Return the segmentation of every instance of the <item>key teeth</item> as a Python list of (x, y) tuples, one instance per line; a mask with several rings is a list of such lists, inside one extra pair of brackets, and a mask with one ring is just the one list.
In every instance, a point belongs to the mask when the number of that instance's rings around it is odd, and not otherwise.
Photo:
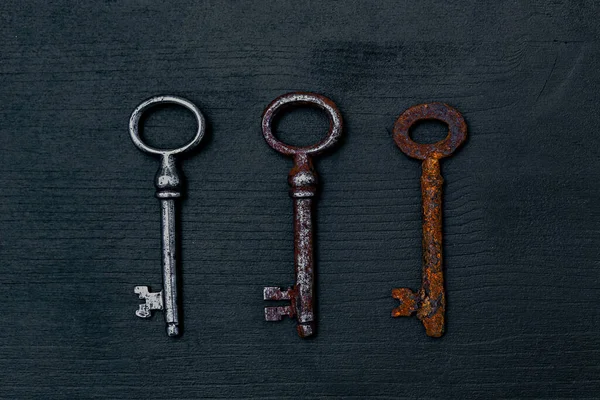
[(291, 306), (284, 306), (280, 307), (265, 307), (265, 321), (281, 321), (283, 316), (286, 315), (291, 318), (294, 314), (293, 310)]
[(392, 297), (399, 300), (402, 303), (397, 307), (392, 310), (392, 317), (411, 316), (418, 310), (419, 306), (419, 295), (408, 288), (397, 288), (392, 290)]
[(149, 287), (147, 286), (137, 286), (135, 287), (134, 288), (134, 293), (138, 294), (140, 299), (145, 299), (149, 293)]
[(146, 319), (151, 317), (151, 312), (146, 304), (140, 304), (139, 306), (138, 304), (138, 309), (135, 313), (138, 317)]
[(292, 288), (285, 289), (287, 290), (282, 291), (280, 287), (264, 287), (263, 292), (263, 296), (264, 300), (271, 300), (275, 301), (286, 300), (291, 300), (291, 294)]
[(149, 291), (149, 286), (136, 286), (134, 289), (134, 293), (138, 294), (139, 299), (146, 301), (142, 304), (138, 304), (138, 309), (135, 313), (138, 317), (146, 319), (152, 317), (152, 310), (162, 310), (163, 308), (162, 291), (153, 293)]

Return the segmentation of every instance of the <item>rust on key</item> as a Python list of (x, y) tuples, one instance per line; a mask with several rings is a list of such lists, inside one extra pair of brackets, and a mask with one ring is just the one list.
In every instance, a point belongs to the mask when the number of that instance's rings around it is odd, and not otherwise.
[[(279, 321), (284, 316), (297, 319), (297, 331), (300, 337), (308, 337), (315, 334), (314, 292), (314, 269), (312, 211), (313, 199), (317, 191), (317, 176), (311, 158), (332, 146), (339, 140), (342, 132), (342, 120), (341, 115), (335, 104), (329, 98), (313, 93), (297, 92), (283, 95), (274, 100), (263, 113), (262, 128), (265, 139), (272, 148), (280, 153), (293, 158), (294, 164), (289, 174), (290, 195), (294, 202), (294, 244), (295, 286), (283, 290), (279, 287), (265, 287), (263, 293), (264, 300), (289, 301), (289, 306), (265, 307), (265, 320), (270, 321)], [(304, 105), (313, 106), (326, 111), (330, 122), (329, 132), (324, 139), (314, 145), (303, 147), (292, 146), (279, 141), (274, 135), (272, 129), (273, 121), (277, 114), (287, 108)]]
[[(457, 110), (443, 103), (429, 103), (411, 107), (398, 118), (394, 126), (393, 134), (396, 144), (406, 155), (423, 161), (421, 181), (423, 222), (422, 243), (423, 254), (422, 283), (419, 291), (415, 292), (407, 288), (392, 289), (392, 297), (400, 301), (400, 305), (392, 310), (392, 317), (417, 315), (418, 319), (422, 321), (428, 336), (439, 337), (443, 335), (445, 326), (445, 297), (442, 250), (442, 190), (443, 180), (440, 170), (440, 159), (449, 156), (466, 140), (467, 128), (464, 118)], [(419, 144), (410, 139), (409, 130), (411, 126), (421, 120), (438, 120), (447, 124), (449, 129), (447, 137), (441, 141), (431, 144)]]

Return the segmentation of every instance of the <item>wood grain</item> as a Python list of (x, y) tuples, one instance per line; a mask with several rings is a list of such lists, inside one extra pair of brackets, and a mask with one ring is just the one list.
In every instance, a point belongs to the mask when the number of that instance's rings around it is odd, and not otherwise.
[[(352, 1), (196, 2), (93, 1), (89, 2), (6, 0), (1, 3), (0, 203), (0, 301), (0, 399), (329, 398), (595, 398), (600, 392), (600, 309), (595, 307), (600, 290), (599, 135), (599, 5), (592, 2), (504, 1), (478, 3), (428, 0), (413, 3)], [(285, 182), (291, 162), (269, 149), (259, 131), (261, 110), (276, 96), (291, 90), (316, 91), (333, 98), (344, 115), (346, 127), (343, 145), (315, 163), (322, 182), (317, 214), (318, 337), (300, 341), (291, 322), (264, 323), (262, 287), (293, 283), (291, 200)], [(134, 285), (160, 285), (159, 210), (152, 184), (158, 161), (138, 152), (127, 136), (129, 113), (146, 97), (164, 93), (185, 96), (202, 108), (210, 127), (207, 141), (196, 155), (182, 163), (189, 189), (181, 208), (184, 336), (176, 341), (166, 338), (160, 314), (148, 322), (135, 317)], [(460, 110), (468, 122), (470, 139), (453, 157), (443, 161), (445, 259), (448, 297), (446, 336), (430, 340), (416, 318), (391, 319), (391, 288), (420, 285), (420, 164), (404, 156), (393, 143), (390, 131), (396, 117), (409, 106), (428, 101), (445, 101)], [(146, 121), (146, 135), (157, 143), (177, 143), (193, 132), (192, 121), (184, 111), (164, 110)], [(281, 138), (299, 142), (316, 138), (325, 128), (324, 118), (305, 110), (280, 121)]]

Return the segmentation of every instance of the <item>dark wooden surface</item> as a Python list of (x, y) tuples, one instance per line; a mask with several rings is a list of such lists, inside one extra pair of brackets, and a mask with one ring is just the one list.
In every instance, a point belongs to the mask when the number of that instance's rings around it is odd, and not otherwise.
[[(343, 1), (199, 2), (97, 1), (80, 2), (5, 0), (1, 3), (0, 82), (0, 301), (0, 399), (377, 398), (594, 398), (600, 396), (600, 265), (599, 150), (599, 3), (590, 1), (396, 2)], [(263, 322), (262, 287), (293, 283), (291, 204), (285, 183), (291, 163), (264, 143), (259, 128), (262, 109), (276, 96), (292, 90), (318, 91), (334, 99), (346, 119), (345, 140), (337, 150), (316, 161), (322, 184), (317, 217), (318, 337), (300, 341), (291, 321)], [(137, 151), (127, 135), (129, 114), (139, 102), (155, 94), (177, 94), (193, 100), (206, 115), (211, 131), (200, 151), (182, 164), (189, 187), (182, 208), (182, 257), (185, 335), (176, 341), (166, 337), (161, 313), (148, 322), (135, 317), (134, 285), (160, 286), (159, 210), (152, 183), (158, 161)], [(443, 161), (445, 260), (448, 296), (447, 333), (442, 339), (426, 338), (422, 325), (414, 318), (391, 319), (391, 288), (420, 286), (420, 163), (404, 156), (391, 140), (391, 128), (397, 116), (410, 105), (440, 100), (458, 107), (468, 122), (470, 139), (453, 157)], [(180, 109), (164, 109), (147, 119), (148, 141), (162, 145), (182, 143), (194, 130), (192, 117)], [(311, 110), (285, 116), (278, 127), (282, 139), (306, 144), (321, 137), (326, 118)], [(428, 123), (413, 134), (422, 141), (442, 137), (442, 127)]]

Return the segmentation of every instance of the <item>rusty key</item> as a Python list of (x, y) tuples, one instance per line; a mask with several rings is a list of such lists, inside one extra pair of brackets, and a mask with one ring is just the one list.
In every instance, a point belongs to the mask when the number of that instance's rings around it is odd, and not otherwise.
[[(313, 198), (317, 191), (317, 176), (312, 163), (312, 157), (333, 146), (340, 138), (342, 131), (342, 117), (335, 104), (329, 99), (318, 94), (298, 92), (283, 95), (275, 99), (263, 112), (262, 129), (265, 140), (275, 150), (284, 155), (293, 157), (294, 165), (289, 174), (290, 195), (294, 202), (294, 243), (295, 285), (291, 288), (283, 290), (279, 287), (265, 287), (263, 294), (264, 300), (286, 300), (290, 302), (288, 306), (272, 307), (265, 307), (265, 320), (270, 321), (279, 321), (286, 315), (291, 318), (296, 317), (297, 321), (297, 331), (300, 337), (309, 337), (315, 333), (315, 313), (313, 308), (314, 298), (314, 269), (313, 246), (312, 211)], [(288, 145), (276, 139), (272, 131), (272, 123), (277, 114), (288, 107), (307, 105), (320, 108), (327, 113), (330, 123), (329, 131), (326, 137), (318, 143), (307, 147), (299, 147)]]
[[(398, 118), (394, 126), (393, 136), (397, 145), (407, 156), (423, 160), (421, 182), (423, 222), (422, 243), (423, 252), (422, 285), (417, 293), (408, 288), (397, 288), (392, 290), (392, 297), (399, 300), (401, 304), (392, 311), (392, 317), (417, 315), (425, 327), (427, 336), (438, 337), (443, 336), (445, 321), (445, 297), (442, 250), (442, 192), (443, 178), (440, 172), (440, 159), (451, 155), (465, 141), (467, 134), (467, 128), (464, 118), (457, 110), (443, 103), (429, 103), (411, 107)], [(439, 142), (431, 144), (418, 144), (409, 137), (409, 130), (412, 125), (421, 120), (438, 120), (447, 124), (449, 129), (447, 137)]]

